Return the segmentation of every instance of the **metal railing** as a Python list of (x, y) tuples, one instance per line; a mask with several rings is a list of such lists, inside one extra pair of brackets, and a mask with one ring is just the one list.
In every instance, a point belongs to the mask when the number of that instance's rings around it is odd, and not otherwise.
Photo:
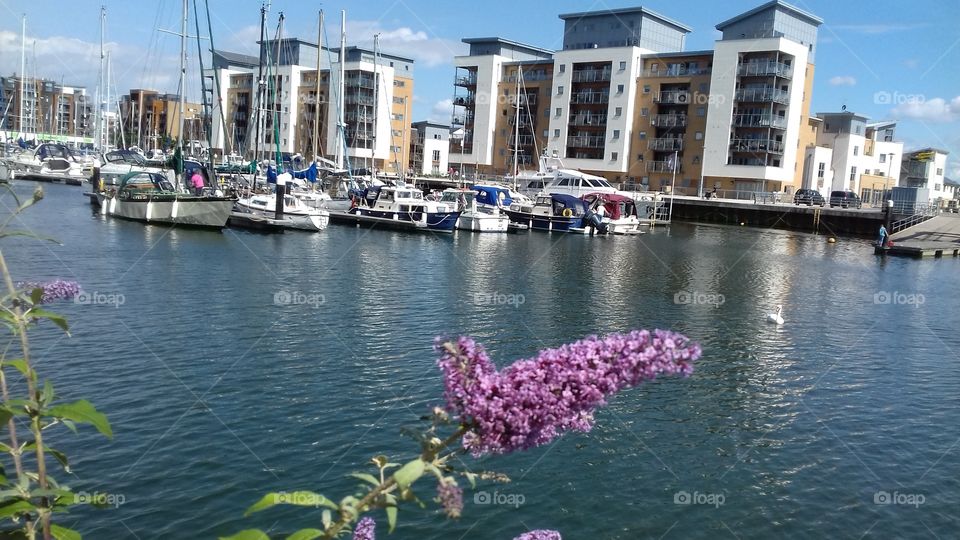
[(475, 102), (475, 96), (454, 96), (453, 101), (453, 105), (458, 106), (472, 106)]
[(671, 68), (664, 70), (643, 70), (643, 76), (651, 78), (664, 77), (676, 77), (700, 75), (707, 75), (711, 73), (710, 68), (691, 68), (682, 67), (678, 68)]
[(734, 116), (734, 125), (738, 127), (769, 127), (777, 129), (786, 129), (786, 118), (774, 115), (766, 114), (739, 114)]
[[(930, 213), (929, 209), (925, 209), (923, 212), (914, 214), (902, 219), (895, 221), (891, 224), (890, 234), (894, 234), (924, 222), (933, 218), (936, 214), (936, 212)], [(896, 203), (894, 209), (896, 214)]]
[(673, 104), (685, 104), (691, 102), (691, 96), (689, 92), (681, 91), (664, 91), (654, 95), (654, 102), (658, 103)]
[(584, 115), (577, 115), (570, 118), (569, 124), (575, 126), (600, 126), (598, 127), (606, 126), (607, 122), (607, 117), (604, 115), (593, 115), (588, 114)]
[(605, 104), (609, 102), (609, 93), (592, 92), (581, 92), (572, 94), (571, 95), (570, 104)]
[[(551, 80), (552, 76), (546, 73), (533, 73), (523, 72), (523, 80), (526, 82), (536, 82), (546, 80)], [(506, 80), (509, 82), (518, 82), (518, 75), (512, 75)]]
[(474, 74), (470, 76), (457, 76), (455, 79), (455, 86), (464, 86), (462, 87), (477, 86), (477, 78)]
[(783, 154), (783, 143), (780, 141), (765, 139), (732, 139), (730, 142), (730, 148), (735, 152), (765, 152), (779, 154)]
[(659, 138), (655, 139), (648, 139), (648, 149), (655, 151), (679, 151), (683, 150), (683, 139), (679, 138)]
[(568, 147), (579, 148), (604, 148), (605, 142), (605, 137), (601, 136), (573, 136), (568, 138), (567, 145)]
[(745, 102), (773, 102), (783, 104), (788, 104), (790, 100), (788, 92), (780, 89), (772, 88), (746, 88), (738, 90), (735, 94), (735, 100)]
[(598, 82), (609, 81), (611, 77), (611, 70), (582, 70), (572, 72), (572, 82)]
[(787, 78), (792, 77), (792, 67), (784, 63), (773, 61), (761, 61), (757, 62), (750, 62), (744, 63), (739, 66), (738, 72), (740, 76), (775, 76)]
[(647, 172), (658, 173), (671, 173), (675, 172), (679, 174), (682, 173), (683, 169), (682, 164), (676, 163), (675, 168), (673, 163), (669, 161), (648, 161), (646, 164), (646, 168)]
[(656, 115), (651, 118), (651, 125), (655, 127), (687, 127), (687, 115), (663, 114), (661, 115)]

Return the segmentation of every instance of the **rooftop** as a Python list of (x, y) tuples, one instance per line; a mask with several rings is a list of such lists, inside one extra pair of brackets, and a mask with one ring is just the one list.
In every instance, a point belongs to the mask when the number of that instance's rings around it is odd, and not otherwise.
[(231, 65), (234, 65), (246, 67), (257, 67), (259, 64), (259, 58), (254, 56), (226, 51), (221, 50), (217, 50), (213, 53), (222, 58)]
[(772, 9), (781, 8), (816, 26), (823, 24), (824, 20), (817, 16), (809, 12), (787, 3), (781, 0), (774, 0), (718, 24), (715, 28), (722, 31), (725, 28), (759, 13)]
[(929, 153), (935, 153), (945, 155), (949, 155), (949, 151), (931, 147), (927, 147), (907, 152), (904, 154), (904, 158), (914, 157), (918, 154)]
[(481, 38), (466, 38), (462, 39), (462, 43), (471, 44), (494, 43), (525, 49), (535, 53), (552, 55), (554, 51), (547, 49), (499, 37), (485, 37)]
[(680, 58), (698, 56), (714, 56), (714, 50), (701, 50), (699, 51), (686, 51), (674, 52), (656, 53), (644, 56), (644, 60), (662, 58)]
[(816, 116), (822, 119), (828, 116), (832, 117), (843, 116), (857, 119), (861, 120), (865, 122), (869, 120), (869, 117), (848, 111), (837, 112), (817, 113)]
[[(415, 59), (400, 56), (382, 51), (375, 51), (371, 48), (368, 48), (356, 46), (347, 46), (345, 50), (348, 54), (353, 51), (366, 52), (372, 54), (377, 54), (382, 58), (386, 58), (403, 62), (414, 63)], [(339, 54), (339, 47), (329, 49), (332, 53)]]
[(411, 127), (431, 127), (440, 129), (449, 130), (450, 125), (431, 121), (427, 120), (427, 121), (412, 122)]
[(641, 14), (657, 19), (687, 33), (692, 32), (693, 29), (675, 20), (669, 18), (663, 15), (643, 7), (635, 7), (631, 8), (618, 8), (585, 12), (580, 12), (558, 15), (561, 20), (574, 19), (580, 19), (589, 17), (614, 15), (615, 16)]

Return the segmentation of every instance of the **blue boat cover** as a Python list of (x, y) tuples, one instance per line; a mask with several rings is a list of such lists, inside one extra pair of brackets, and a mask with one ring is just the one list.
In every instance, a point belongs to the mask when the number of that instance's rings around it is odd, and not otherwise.
[(299, 179), (305, 179), (312, 183), (316, 183), (318, 176), (318, 171), (317, 166), (315, 161), (308, 169), (293, 172), (293, 177)]
[[(477, 192), (476, 200), (478, 203), (496, 206), (503, 206), (508, 207), (512, 202), (507, 189), (490, 186), (479, 186), (475, 185), (470, 188)], [(504, 198), (499, 198), (502, 193)]]
[(276, 184), (278, 176), (276, 172), (272, 167), (268, 165), (266, 173), (267, 182), (271, 184)]

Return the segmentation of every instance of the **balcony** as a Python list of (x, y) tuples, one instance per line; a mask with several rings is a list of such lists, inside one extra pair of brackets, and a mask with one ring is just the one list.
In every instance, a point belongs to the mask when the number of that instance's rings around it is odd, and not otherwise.
[(748, 88), (738, 90), (735, 94), (735, 100), (743, 102), (772, 102), (786, 105), (789, 104), (790, 98), (789, 92), (774, 88)]
[(347, 105), (358, 105), (375, 106), (375, 98), (368, 96), (346, 95), (344, 98), (344, 103)]
[(658, 78), (681, 77), (701, 75), (708, 75), (712, 72), (710, 68), (703, 67), (693, 68), (680, 67), (678, 68), (672, 68), (664, 70), (643, 70), (643, 77), (652, 78)]
[[(518, 146), (523, 147), (527, 147), (535, 145), (535, 140), (534, 136), (530, 135), (520, 135), (516, 140)], [(515, 137), (511, 136), (509, 141), (510, 147), (514, 147), (514, 141)]]
[(750, 62), (744, 63), (739, 66), (738, 73), (741, 76), (774, 76), (786, 78), (792, 77), (792, 66), (783, 63), (769, 60), (768, 61)]
[(570, 104), (607, 104), (609, 101), (609, 93), (603, 92), (579, 92), (571, 94), (570, 99)]
[(508, 121), (509, 126), (515, 126), (518, 124), (521, 129), (529, 128), (534, 126), (533, 119), (526, 115), (521, 115), (518, 122), (516, 117), (511, 117)]
[(658, 93), (654, 97), (654, 103), (675, 104), (686, 104), (690, 102), (691, 97), (689, 92), (681, 91), (666, 91)]
[(567, 146), (573, 148), (604, 148), (605, 144), (605, 136), (573, 136), (568, 138)]
[(470, 75), (462, 76), (457, 76), (455, 79), (455, 86), (468, 87), (475, 87), (477, 84), (477, 77), (475, 73)]
[(344, 83), (347, 88), (364, 88), (371, 89), (375, 88), (374, 78), (370, 77), (347, 77), (344, 79)]
[(514, 94), (514, 95), (507, 96), (507, 102), (512, 105), (516, 105), (519, 99), (520, 106), (525, 106), (536, 105), (537, 101), (537, 94), (520, 94), (519, 96)]
[(453, 115), (452, 124), (457, 125), (469, 125), (473, 124), (475, 119), (475, 115), (471, 114), (466, 114), (462, 113)]
[[(534, 72), (531, 73), (525, 72), (523, 74), (523, 80), (526, 82), (535, 82), (547, 80), (552, 80), (552, 75), (546, 73)], [(519, 81), (517, 75), (512, 75), (506, 80), (509, 82), (515, 82)]]
[(475, 103), (475, 96), (471, 95), (466, 96), (454, 96), (453, 101), (453, 105), (455, 106), (472, 107)]
[(607, 124), (607, 115), (587, 114), (582, 114), (580, 115), (570, 116), (569, 125), (576, 126), (599, 127), (605, 127)]
[(655, 139), (648, 139), (648, 149), (654, 151), (683, 151), (683, 139), (679, 138), (657, 138)]
[(687, 127), (687, 115), (665, 114), (662, 115), (654, 115), (651, 119), (651, 125), (655, 127)]
[(590, 82), (605, 82), (610, 81), (611, 75), (611, 70), (582, 70), (572, 72), (572, 82), (576, 83), (581, 82), (585, 83)]
[(764, 153), (783, 154), (783, 143), (780, 141), (765, 139), (732, 139), (730, 143), (730, 147), (733, 152)]
[(674, 171), (674, 164), (670, 161), (648, 161), (646, 165), (646, 169), (648, 173), (682, 173), (683, 169), (682, 164), (676, 164)]
[(768, 114), (740, 114), (733, 117), (733, 125), (737, 127), (747, 127), (770, 128), (785, 130), (787, 125), (786, 118)]

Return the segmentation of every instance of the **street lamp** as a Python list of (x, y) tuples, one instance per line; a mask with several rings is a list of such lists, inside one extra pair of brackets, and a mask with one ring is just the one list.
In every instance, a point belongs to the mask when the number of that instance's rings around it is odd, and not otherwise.
[(888, 173), (885, 179), (884, 186), (885, 184), (884, 199), (887, 195), (887, 194), (890, 177), (892, 173), (892, 169), (893, 159), (895, 155), (894, 153), (888, 153)]

